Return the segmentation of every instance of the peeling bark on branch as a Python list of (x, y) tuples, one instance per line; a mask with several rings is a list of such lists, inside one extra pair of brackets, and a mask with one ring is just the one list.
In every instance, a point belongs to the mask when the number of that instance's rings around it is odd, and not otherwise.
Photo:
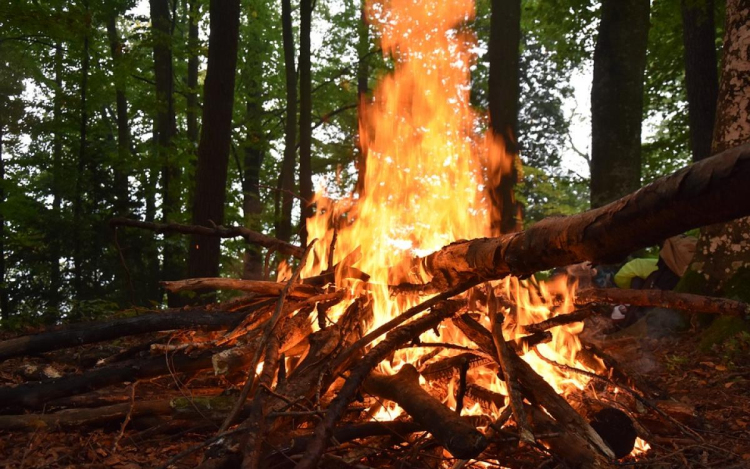
[(494, 238), (484, 238), (453, 243), (425, 258), (419, 259), (424, 269), (434, 276), (431, 283), (440, 289), (471, 278), (498, 279), (508, 275), (523, 276), (554, 267), (577, 263), (582, 261), (607, 262), (621, 259), (635, 250), (657, 244), (663, 240), (691, 229), (750, 215), (750, 144), (745, 144), (691, 165), (671, 175), (661, 178), (633, 193), (603, 207), (572, 216), (546, 218), (525, 231)]

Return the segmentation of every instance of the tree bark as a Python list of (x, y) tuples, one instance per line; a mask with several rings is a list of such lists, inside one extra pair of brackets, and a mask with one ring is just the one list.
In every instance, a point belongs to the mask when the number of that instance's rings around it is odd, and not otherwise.
[[(750, 141), (750, 101), (746, 98), (750, 92), (750, 69), (747, 65), (750, 60), (750, 29), (746, 26), (750, 20), (750, 0), (727, 0), (721, 79), (713, 138), (712, 151), (719, 152)], [(750, 292), (747, 288), (750, 271), (750, 241), (747, 237), (750, 232), (750, 218), (744, 218), (728, 223), (705, 227), (702, 231), (690, 269), (683, 278), (679, 289), (707, 295), (736, 297), (744, 301), (750, 301)], [(724, 202), (728, 204), (744, 205), (746, 199), (738, 192), (735, 197)]]
[(423, 269), (434, 276), (432, 283), (440, 289), (472, 278), (497, 279), (508, 275), (523, 276), (551, 268), (586, 261), (607, 263), (620, 260), (635, 250), (661, 243), (665, 239), (694, 228), (750, 215), (750, 143), (693, 164), (671, 175), (661, 178), (636, 192), (606, 206), (569, 217), (552, 217), (541, 221), (525, 231), (499, 237), (456, 242), (421, 260)]
[(5, 247), (5, 188), (5, 163), (3, 156), (4, 118), (0, 115), (0, 318), (4, 321), (10, 319), (11, 314), (9, 302), (8, 288), (6, 284)]
[(116, 20), (117, 16), (113, 13), (108, 19), (107, 30), (113, 64), (116, 94), (116, 109), (118, 140), (117, 139), (118, 157), (114, 165), (114, 187), (116, 203), (114, 212), (119, 216), (124, 216), (129, 212), (128, 169), (131, 165), (130, 156), (131, 146), (127, 99), (123, 82), (124, 75), (121, 70), (122, 52), (123, 46), (117, 29)]
[[(62, 162), (62, 133), (60, 129), (62, 120), (62, 74), (63, 70), (62, 57), (62, 44), (58, 41), (55, 45), (54, 72), (55, 89), (53, 101), (53, 116), (55, 131), (53, 137), (53, 152), (51, 189), (52, 195), (52, 211), (53, 221), (57, 227), (61, 226), (62, 220), (61, 208), (62, 202), (61, 176)], [(50, 241), (50, 283), (47, 306), (47, 322), (52, 322), (52, 315), (56, 316), (60, 305), (61, 275), (60, 265), (61, 249), (61, 242), (58, 236), (52, 235)]]
[(711, 149), (718, 94), (718, 79), (716, 45), (715, 46), (716, 30), (714, 22), (714, 0), (681, 0), (685, 70), (685, 78), (688, 103), (691, 148), (694, 162), (712, 155)]
[(89, 13), (88, 2), (85, 2), (86, 22), (83, 44), (80, 93), (80, 116), (79, 149), (73, 208), (74, 222), (73, 245), (74, 276), (73, 280), (76, 299), (84, 299), (86, 282), (84, 278), (83, 259), (83, 223), (82, 219), (83, 213), (84, 193), (87, 183), (86, 173), (88, 168), (87, 141), (88, 119), (87, 100), (89, 65)]
[(297, 77), (294, 60), (295, 52), (290, 0), (282, 0), (282, 33), (285, 69), (286, 91), (286, 109), (285, 146), (279, 185), (281, 193), (276, 195), (281, 198), (281, 205), (276, 227), (276, 238), (285, 241), (290, 241), (292, 234), (292, 222), (291, 217), (293, 205), (294, 177), (296, 158), (296, 141), (297, 97)]
[[(209, 38), (208, 67), (204, 90), (203, 122), (211, 123), (202, 127), (198, 155), (193, 213), (193, 224), (207, 226), (213, 223), (221, 225), (224, 219), (224, 208), (226, 196), (227, 173), (231, 140), (232, 118), (239, 32), (240, 0), (212, 0), (210, 4), (210, 14), (211, 30)], [(219, 275), (220, 238), (212, 236), (192, 235), (190, 242), (188, 264), (188, 277), (214, 277)]]
[[(364, 111), (365, 104), (369, 90), (369, 66), (370, 42), (369, 25), (367, 21), (365, 0), (362, 0), (360, 9), (361, 13), (361, 19), (357, 27), (358, 34), (357, 53), (358, 58), (357, 71), (358, 108), (358, 115), (361, 121)], [(357, 147), (358, 151), (357, 160), (357, 179), (355, 187), (355, 191), (360, 197), (361, 200), (364, 195), (364, 189), (367, 167), (367, 153), (366, 148), (360, 140), (360, 133), (358, 130), (357, 137)]]
[(312, 88), (311, 65), (311, 46), (310, 41), (312, 12), (314, 7), (314, 0), (300, 0), (300, 53), (299, 57), (300, 99), (299, 133), (300, 147), (300, 165), (299, 174), (300, 194), (302, 198), (301, 205), (300, 230), (301, 245), (307, 246), (307, 238), (306, 219), (312, 216), (312, 207), (311, 203), (313, 195), (311, 159), (312, 147)]
[(520, 207), (515, 198), (514, 188), (519, 178), (518, 114), (519, 110), (520, 74), (521, 0), (492, 0), (492, 11), (490, 24), (489, 59), (489, 110), (492, 133), (503, 144), (503, 150), (498, 152), (493, 159), (493, 165), (490, 169), (490, 197), (493, 207), (491, 222), (493, 234), (497, 235), (522, 230), (523, 224)]
[(188, 87), (186, 116), (187, 126), (187, 135), (188, 139), (192, 144), (197, 146), (199, 137), (198, 122), (198, 113), (199, 109), (198, 100), (199, 36), (200, 3), (199, 0), (190, 0), (188, 3), (188, 52), (187, 75), (187, 87)]
[(594, 56), (594, 71), (591, 96), (592, 130), (591, 171), (591, 207), (597, 208), (640, 188), (641, 168), (641, 123), (643, 111), (643, 85), (649, 25), (650, 0), (602, 0), (601, 18)]
[[(181, 190), (180, 185), (181, 169), (173, 154), (173, 139), (176, 133), (176, 123), (175, 119), (172, 50), (171, 17), (169, 0), (149, 0), (152, 24), (154, 66), (156, 86), (156, 114), (155, 137), (157, 145), (157, 157), (161, 161), (162, 219), (166, 223), (180, 211), (181, 205), (180, 198)], [(182, 277), (183, 271), (179, 244), (167, 239), (170, 235), (165, 235), (163, 255), (162, 280), (174, 280)], [(179, 299), (173, 296), (168, 296), (169, 306), (179, 306)]]

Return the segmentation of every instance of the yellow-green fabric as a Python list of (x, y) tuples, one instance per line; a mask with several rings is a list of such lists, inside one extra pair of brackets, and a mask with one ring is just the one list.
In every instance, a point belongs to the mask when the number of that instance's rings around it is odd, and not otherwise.
[(623, 266), (617, 273), (614, 278), (615, 284), (620, 288), (626, 289), (630, 288), (633, 278), (638, 277), (645, 280), (650, 274), (657, 270), (657, 265), (658, 259), (644, 258), (638, 258), (630, 261)]

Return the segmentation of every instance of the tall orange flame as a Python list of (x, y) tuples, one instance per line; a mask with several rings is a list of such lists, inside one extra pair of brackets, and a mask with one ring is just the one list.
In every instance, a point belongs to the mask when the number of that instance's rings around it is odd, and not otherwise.
[[(382, 50), (393, 57), (396, 69), (381, 80), (370, 103), (364, 105), (360, 122), (361, 146), (368, 156), (362, 194), (332, 201), (322, 190), (316, 194), (316, 215), (307, 221), (308, 236), (319, 240), (314, 249), (314, 258), (303, 272), (304, 276), (316, 275), (327, 266), (331, 242), (335, 233), (337, 238), (333, 262), (339, 263), (360, 247), (361, 256), (356, 267), (371, 275), (368, 288), (374, 302), (375, 328), (421, 300), (403, 295), (391, 298), (387, 285), (430, 281), (426, 273), (413, 270), (411, 259), (434, 251), (456, 240), (490, 236), (491, 204), (485, 190), (487, 183), (498, 184), (498, 174), (508, 173), (512, 159), (505, 154), (499, 138), (479, 135), (480, 116), (472, 110), (469, 100), (471, 52), (476, 40), (462, 26), (474, 16), (472, 0), (383, 0), (367, 2), (368, 20), (380, 31)], [(569, 289), (557, 286), (552, 293), (544, 287), (538, 292), (514, 278), (493, 285), (499, 293), (514, 300), (517, 305), (514, 320), (506, 322), (506, 338), (514, 338), (518, 327), (549, 318), (552, 294), (570, 299)], [(566, 364), (574, 364), (579, 345), (576, 336), (581, 326), (555, 327), (553, 343), (543, 346), (544, 357)], [(523, 356), (561, 391), (583, 386), (585, 382), (562, 372), (530, 352)], [(494, 373), (480, 369), (469, 371), (472, 379), (498, 392), (505, 392), (505, 386)], [(424, 352), (414, 349), (400, 352), (389, 362), (381, 364), (383, 371), (392, 372), (405, 362), (415, 363)], [(473, 346), (459, 331), (445, 324), (441, 328), (441, 341)], [(390, 408), (382, 412), (382, 418), (392, 418), (399, 413)], [(560, 312), (569, 312), (572, 307), (569, 300), (567, 305), (558, 306)], [(354, 294), (362, 282), (349, 283)], [(338, 277), (336, 285), (347, 285), (346, 280)], [(471, 411), (482, 411), (476, 406)]]

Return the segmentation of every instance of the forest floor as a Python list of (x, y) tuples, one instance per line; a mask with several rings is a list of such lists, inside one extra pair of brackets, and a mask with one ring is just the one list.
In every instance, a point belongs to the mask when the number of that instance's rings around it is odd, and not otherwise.
[[(683, 423), (703, 438), (702, 442), (665, 422), (664, 432), (649, 442), (652, 449), (636, 458), (629, 458), (617, 464), (632, 467), (679, 467), (712, 468), (750, 467), (750, 336), (738, 336), (707, 352), (700, 352), (698, 334), (693, 331), (670, 337), (656, 339), (630, 338), (616, 340), (608, 351), (635, 373), (662, 392), (676, 405), (692, 415)], [(199, 444), (214, 435), (218, 427), (217, 419), (201, 419), (171, 424), (162, 418), (140, 418), (129, 421), (123, 431), (121, 421), (102, 428), (83, 428), (58, 431), (40, 428), (32, 432), (0, 432), (0, 464), (7, 468), (69, 468), (74, 467), (127, 469), (162, 466), (170, 457)], [(92, 361), (145, 340), (143, 336), (111, 343), (99, 344), (31, 357), (7, 360), (0, 365), (0, 385), (7, 386), (31, 379), (48, 366), (60, 373), (75, 373), (91, 366)], [(111, 403), (164, 398), (218, 394), (230, 384), (206, 373), (193, 378), (186, 386), (175, 377), (166, 377), (137, 383), (134, 392), (131, 385), (108, 387), (102, 396)], [(203, 454), (203, 449), (181, 459), (174, 467), (195, 467)], [(11, 337), (5, 333), (0, 339)]]

